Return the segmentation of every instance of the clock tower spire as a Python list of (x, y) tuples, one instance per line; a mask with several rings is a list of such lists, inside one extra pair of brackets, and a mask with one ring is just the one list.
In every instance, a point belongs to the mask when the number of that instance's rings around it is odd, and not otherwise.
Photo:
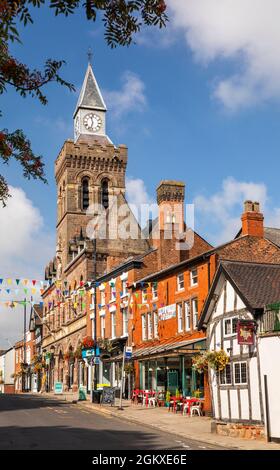
[(91, 61), (92, 53), (88, 52), (88, 58), (89, 60), (83, 84), (73, 116), (74, 120), (74, 133), (75, 141), (77, 141), (80, 136), (106, 136), (106, 113), (107, 109), (96, 79), (92, 68)]

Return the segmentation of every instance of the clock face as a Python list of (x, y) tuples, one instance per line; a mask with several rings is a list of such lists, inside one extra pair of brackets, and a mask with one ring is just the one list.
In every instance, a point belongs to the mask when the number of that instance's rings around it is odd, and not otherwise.
[(88, 113), (84, 118), (83, 122), (86, 129), (93, 132), (99, 131), (101, 128), (102, 122), (101, 118), (97, 115), (93, 113)]

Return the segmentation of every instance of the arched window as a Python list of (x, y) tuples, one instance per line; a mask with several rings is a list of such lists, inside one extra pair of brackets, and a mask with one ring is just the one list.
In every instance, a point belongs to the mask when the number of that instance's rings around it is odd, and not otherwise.
[(88, 178), (84, 178), (82, 181), (82, 208), (83, 210), (87, 210), (89, 206), (89, 182)]
[(108, 184), (108, 180), (106, 179), (104, 179), (101, 184), (101, 203), (106, 210), (109, 206), (109, 195)]

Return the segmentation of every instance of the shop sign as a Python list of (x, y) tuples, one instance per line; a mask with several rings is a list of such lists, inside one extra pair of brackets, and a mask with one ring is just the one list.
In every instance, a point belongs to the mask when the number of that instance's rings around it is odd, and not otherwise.
[(62, 394), (63, 392), (63, 386), (62, 382), (55, 382), (54, 387), (54, 393), (57, 394)]
[(255, 332), (256, 326), (254, 322), (253, 321), (243, 320), (239, 320), (237, 326), (237, 336), (238, 344), (241, 345), (254, 345), (255, 343)]
[(90, 348), (92, 349), (86, 349), (82, 350), (82, 357), (83, 359), (94, 356), (95, 355), (94, 348)]
[(158, 309), (158, 314), (159, 320), (168, 320), (172, 318), (176, 318), (176, 304), (172, 304)]

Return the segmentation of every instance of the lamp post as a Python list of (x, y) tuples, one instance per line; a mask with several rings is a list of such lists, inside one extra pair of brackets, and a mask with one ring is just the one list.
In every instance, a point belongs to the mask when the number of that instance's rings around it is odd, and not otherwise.
[[(26, 297), (24, 300), (24, 368), (26, 364)], [(25, 372), (23, 372), (22, 379), (22, 392), (25, 392), (26, 390), (26, 377)]]
[[(25, 392), (26, 388), (26, 378), (24, 370), (24, 368), (26, 364), (26, 321), (27, 311), (26, 307), (27, 299), (25, 298), (22, 300), (18, 300), (15, 302), (19, 303), (23, 303), (24, 309), (23, 329), (23, 362), (24, 366), (22, 372), (22, 392)], [(15, 308), (15, 304), (13, 300), (12, 300), (11, 304), (11, 308)]]
[[(96, 238), (94, 238), (93, 241), (93, 267), (94, 299), (94, 338), (93, 336), (94, 344), (94, 358), (96, 358), (97, 346), (97, 284), (96, 286), (97, 280), (97, 253)], [(93, 388), (96, 392), (98, 380), (97, 379), (97, 364), (94, 364), (94, 373)], [(91, 366), (91, 381), (92, 379), (92, 364)]]

